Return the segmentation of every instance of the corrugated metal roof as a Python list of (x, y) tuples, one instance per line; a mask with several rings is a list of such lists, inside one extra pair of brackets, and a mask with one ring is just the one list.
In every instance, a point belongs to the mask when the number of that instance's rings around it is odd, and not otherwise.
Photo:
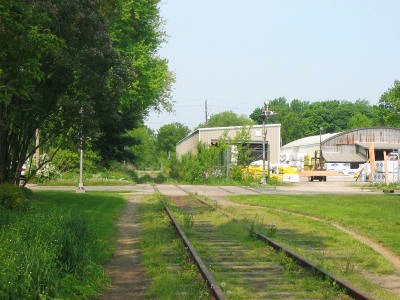
[[(209, 127), (199, 128), (195, 130), (185, 137), (178, 141), (176, 145), (180, 144), (191, 137), (196, 134), (200, 134), (203, 131), (216, 131), (218, 130), (222, 132), (228, 130), (233, 130), (245, 128), (260, 129), (264, 126), (262, 125), (246, 125), (244, 126), (239, 126), (219, 127)], [(280, 124), (265, 124), (266, 129), (273, 127), (279, 127), (282, 125)]]
[(323, 152), (322, 154), (325, 161), (328, 162), (364, 162), (368, 159), (366, 157), (358, 153), (352, 153), (348, 152), (344, 153), (332, 152)]
[[(256, 129), (260, 129), (264, 126), (262, 125), (245, 125), (243, 126), (236, 126), (218, 127), (206, 127), (198, 128), (199, 131), (218, 131), (233, 130), (245, 128), (247, 129), (252, 128)], [(280, 124), (265, 124), (266, 129), (267, 128), (272, 127), (279, 127), (282, 125)]]
[[(379, 150), (392, 149), (396, 149), (394, 150), (400, 149), (400, 144), (398, 143), (383, 143), (375, 142), (374, 144), (374, 148)], [(367, 149), (369, 149), (371, 143), (367, 143), (357, 142), (355, 144)]]
[[(287, 148), (305, 146), (312, 145), (321, 143), (320, 142), (320, 135), (316, 135), (314, 136), (310, 136), (299, 139), (291, 142), (281, 147), (283, 148)], [(329, 133), (321, 135), (321, 138), (322, 142), (340, 133)]]

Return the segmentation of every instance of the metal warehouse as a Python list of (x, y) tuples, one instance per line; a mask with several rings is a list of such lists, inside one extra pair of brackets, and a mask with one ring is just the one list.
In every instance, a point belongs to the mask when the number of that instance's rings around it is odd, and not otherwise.
[(378, 127), (370, 127), (364, 128), (356, 129), (337, 134), (326, 140), (322, 144), (322, 156), (326, 162), (346, 162), (351, 163), (352, 167), (358, 167), (358, 164), (366, 162), (368, 159), (368, 155), (370, 147), (374, 147), (375, 157), (376, 160), (383, 160), (384, 156), (382, 152), (386, 151), (388, 153), (396, 151), (397, 152), (400, 147), (400, 128)]
[(349, 163), (352, 168), (358, 168), (359, 164), (364, 163), (368, 160), (370, 147), (373, 147), (376, 160), (383, 160), (383, 152), (397, 152), (400, 148), (400, 128), (380, 127), (366, 127), (338, 133), (319, 135), (307, 137), (284, 145), (281, 150), (281, 162), (289, 162), (293, 163), (302, 161), (305, 155), (314, 155), (314, 151), (321, 148), (323, 160), (327, 163)]
[[(207, 145), (212, 145), (218, 142), (219, 139), (225, 135), (233, 140), (241, 131), (245, 130), (248, 132), (249, 138), (247, 142), (252, 150), (252, 155), (254, 160), (260, 160), (262, 157), (263, 125), (254, 125), (252, 126), (239, 126), (223, 127), (199, 128), (177, 143), (176, 148), (177, 157), (179, 158), (183, 155), (189, 152), (195, 154), (197, 153), (197, 147), (198, 143), (204, 143)], [(280, 153), (280, 147), (281, 133), (280, 135), (281, 124), (265, 124), (266, 133), (267, 155), (267, 159), (273, 164), (279, 163)]]
[(302, 166), (298, 163), (304, 161), (304, 156), (309, 155), (314, 155), (315, 150), (319, 150), (321, 143), (330, 138), (338, 134), (336, 133), (330, 133), (326, 134), (305, 137), (291, 142), (281, 147), (281, 155), (280, 162), (286, 164), (290, 163), (299, 167)]

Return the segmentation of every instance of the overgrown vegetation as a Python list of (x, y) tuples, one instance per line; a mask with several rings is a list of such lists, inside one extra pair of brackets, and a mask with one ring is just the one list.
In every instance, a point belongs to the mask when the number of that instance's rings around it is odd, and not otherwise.
[[(148, 275), (151, 277), (151, 285), (147, 292), (148, 297), (154, 299), (209, 299), (210, 295), (207, 286), (199, 274), (196, 266), (190, 262), (187, 251), (181, 241), (177, 236), (167, 216), (163, 210), (163, 206), (160, 200), (160, 196), (153, 196), (146, 201), (140, 204), (139, 209), (143, 226), (143, 230), (140, 239), (140, 243), (142, 250), (143, 263)], [(189, 217), (186, 221), (188, 226), (190, 226), (191, 220)]]
[(28, 191), (17, 186), (10, 184), (6, 183), (4, 184), (0, 184), (0, 208), (7, 209), (20, 209), (28, 205), (27, 196)]
[[(346, 296), (342, 294), (328, 282), (314, 276), (281, 253), (277, 253), (263, 242), (255, 239), (253, 235), (249, 235), (249, 226), (252, 222), (246, 219), (236, 222), (218, 210), (199, 204), (192, 195), (179, 201), (179, 205), (175, 206), (173, 200), (170, 204), (176, 218), (182, 227), (185, 227), (187, 212), (179, 206), (192, 205), (195, 200), (196, 213), (189, 214), (194, 224), (201, 222), (207, 226), (211, 236), (207, 240), (207, 234), (192, 225), (185, 231), (203, 261), (208, 267), (229, 299), (253, 299), (257, 293), (265, 293), (264, 297), (276, 297), (275, 291), (282, 289), (287, 293), (294, 292), (297, 297), (308, 297), (326, 299), (331, 299), (335, 298), (346, 299)], [(255, 287), (248, 281), (249, 274), (246, 269), (239, 272), (235, 269), (230, 269), (229, 265), (237, 266), (262, 265), (270, 263), (283, 266), (284, 273), (274, 276), (279, 276), (280, 286), (268, 285), (268, 278), (264, 279), (267, 287), (264, 291), (261, 280)], [(221, 236), (222, 243), (226, 242), (230, 245), (219, 245), (219, 240), (214, 236)], [(257, 226), (261, 226), (262, 223), (258, 217)], [(241, 250), (235, 250), (239, 246)], [(253, 276), (258, 277), (259, 273)], [(267, 293), (272, 292), (272, 296)]]
[(63, 192), (36, 192), (32, 196), (31, 205), (23, 210), (5, 208), (0, 206), (0, 259), (1, 263), (0, 282), (0, 299), (46, 299), (50, 298), (77, 299), (87, 299), (100, 295), (109, 282), (101, 265), (111, 256), (114, 246), (113, 235), (115, 231), (114, 223), (124, 203), (120, 196), (105, 193), (79, 194)]

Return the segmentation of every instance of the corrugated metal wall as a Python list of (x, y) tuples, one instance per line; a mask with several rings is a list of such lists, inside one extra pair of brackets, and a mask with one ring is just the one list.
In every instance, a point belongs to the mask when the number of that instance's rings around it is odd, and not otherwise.
[(322, 145), (328, 147), (340, 145), (353, 145), (356, 143), (369, 143), (373, 142), (378, 143), (400, 143), (400, 128), (371, 127), (372, 128), (362, 128), (352, 131), (341, 134), (325, 141)]

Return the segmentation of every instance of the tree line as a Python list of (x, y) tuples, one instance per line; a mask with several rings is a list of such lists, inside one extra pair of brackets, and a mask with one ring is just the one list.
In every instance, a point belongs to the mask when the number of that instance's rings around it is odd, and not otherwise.
[[(354, 102), (334, 100), (310, 102), (296, 99), (289, 101), (283, 97), (271, 100), (268, 108), (276, 113), (272, 116), (267, 118), (266, 123), (281, 123), (281, 136), (283, 145), (297, 139), (308, 136), (315, 135), (321, 133), (333, 133), (363, 127), (379, 126), (400, 127), (400, 81), (395, 81), (393, 86), (381, 96), (379, 101), (376, 105), (372, 105), (366, 100), (358, 100)], [(262, 124), (262, 107), (257, 107), (250, 115), (250, 119), (254, 121), (258, 124)]]

